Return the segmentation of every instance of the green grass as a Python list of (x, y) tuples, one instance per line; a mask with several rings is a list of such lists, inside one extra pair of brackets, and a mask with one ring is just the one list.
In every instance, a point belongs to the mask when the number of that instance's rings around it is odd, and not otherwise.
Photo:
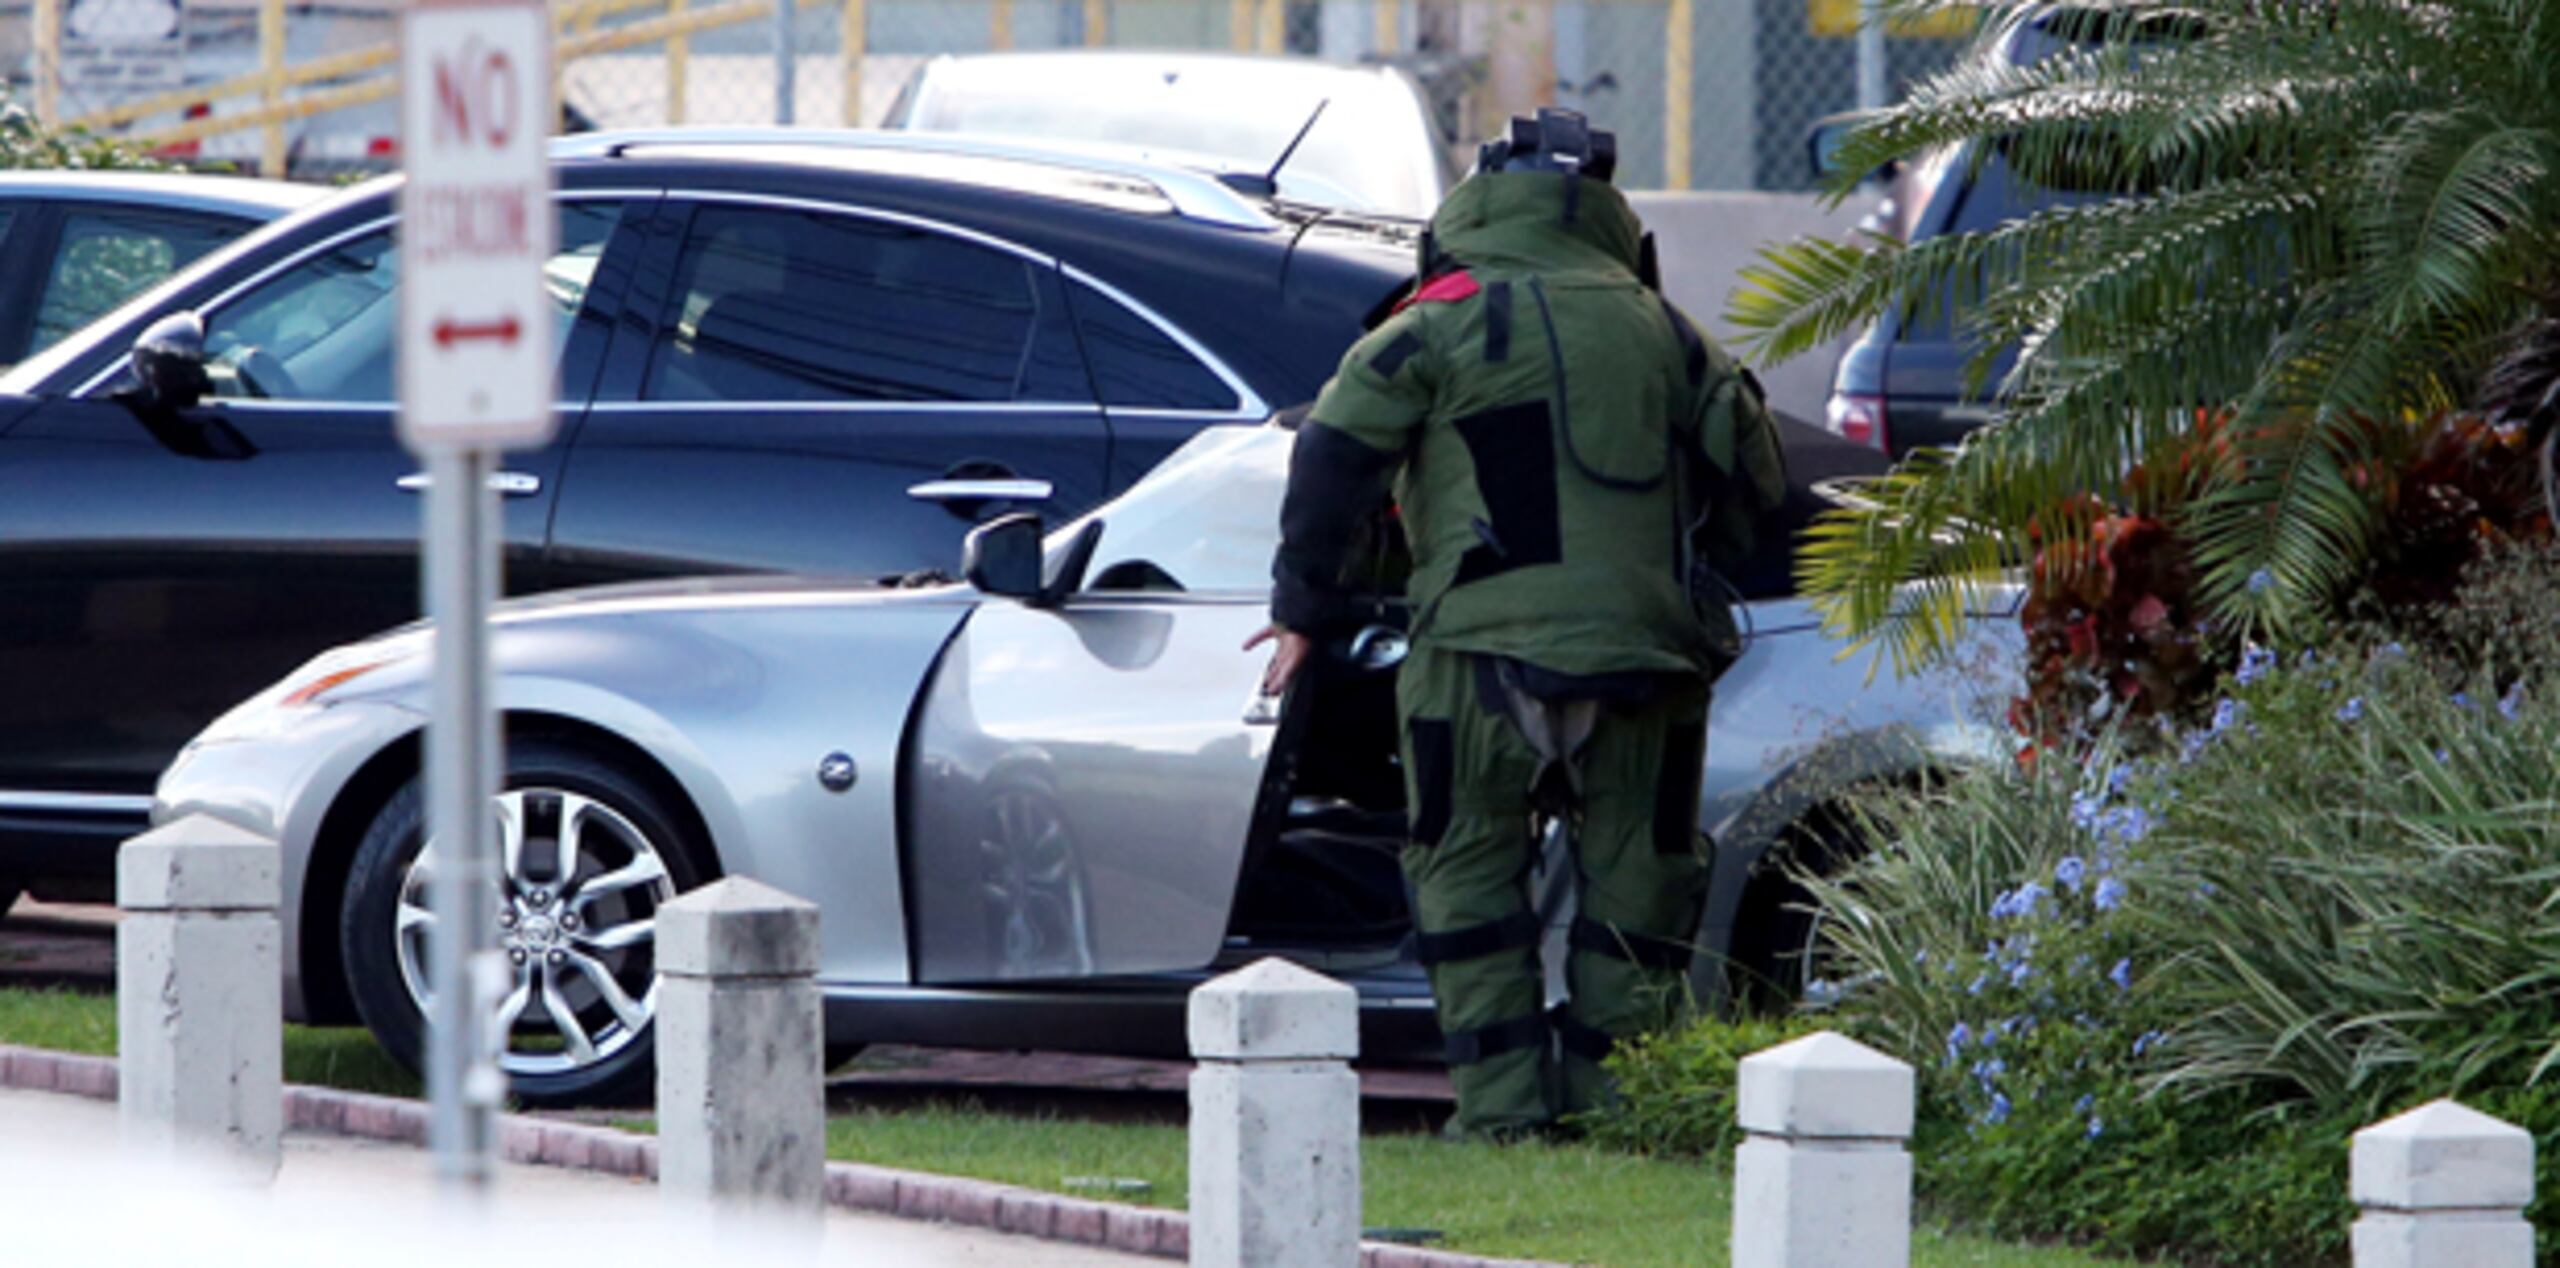
[[(1647, 1159), (1585, 1145), (1454, 1145), (1426, 1135), (1376, 1135), (1362, 1147), (1366, 1226), (1440, 1229), (1443, 1249), (1629, 1268), (1686, 1268), (1724, 1263), (1731, 1198), (1729, 1180), (1721, 1171), (1686, 1162)], [(985, 1179), (1049, 1191), (1178, 1207), (1187, 1193), (1187, 1137), (1178, 1125), (1088, 1121), (1001, 1113), (961, 1101), (837, 1114), (829, 1124), (828, 1151), (833, 1158)], [(0, 988), (0, 1042), (100, 1055), (115, 1052), (116, 1012), (111, 996)], [(287, 1081), (406, 1096), (418, 1095), (417, 1082), (361, 1030), (287, 1026), (284, 1053)], [(1914, 1241), (1914, 1268), (2091, 1268), (2111, 1262), (2069, 1249), (2006, 1245), (1924, 1228)], [(1113, 1193), (1065, 1184), (1070, 1177), (1145, 1180), (1145, 1193)], [(621, 1125), (645, 1131), (652, 1125), (642, 1118)]]
[[(1363, 1141), (1364, 1225), (1377, 1228), (1429, 1228), (1446, 1234), (1437, 1247), (1471, 1253), (1639, 1268), (1719, 1264), (1725, 1260), (1731, 1200), (1729, 1178), (1721, 1171), (1686, 1162), (1647, 1159), (1588, 1146), (1455, 1144), (1420, 1135), (1377, 1135)], [(1187, 1189), (1186, 1137), (1181, 1127), (1163, 1124), (1104, 1123), (998, 1114), (964, 1101), (893, 1111), (839, 1113), (829, 1124), (829, 1155), (833, 1158), (967, 1176), (1082, 1196), (1114, 1196), (1064, 1184), (1068, 1177), (1126, 1178), (1147, 1181), (1151, 1189), (1122, 1200), (1180, 1207)], [(1913, 1243), (1915, 1268), (2090, 1268), (2112, 1262), (2066, 1248), (2019, 1247), (1924, 1228)]]
[[(361, 1092), (411, 1097), (421, 1095), (419, 1081), (385, 1052), (362, 1028), (326, 1028), (286, 1025), (283, 1040), (284, 1077), (288, 1082), (320, 1085)], [(113, 1055), (117, 1048), (116, 1010), (114, 997), (53, 990), (0, 989), (0, 1043), (98, 1055)]]

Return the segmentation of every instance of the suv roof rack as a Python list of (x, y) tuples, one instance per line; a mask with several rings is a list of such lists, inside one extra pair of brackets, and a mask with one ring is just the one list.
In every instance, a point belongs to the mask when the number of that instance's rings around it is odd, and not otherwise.
[(1280, 222), (1210, 172), (1148, 160), (1071, 148), (1053, 149), (1031, 143), (945, 133), (899, 132), (865, 129), (768, 127), (680, 127), (597, 131), (554, 138), (551, 151), (555, 158), (616, 158), (636, 149), (761, 147), (910, 154), (1020, 164), (1136, 182), (1149, 187), (1179, 216), (1229, 227), (1267, 230)]

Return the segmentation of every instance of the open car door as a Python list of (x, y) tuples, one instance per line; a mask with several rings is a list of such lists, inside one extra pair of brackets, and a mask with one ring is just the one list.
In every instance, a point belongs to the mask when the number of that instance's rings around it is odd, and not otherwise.
[[(1291, 434), (1274, 427), (1210, 428), (1107, 508), (1085, 587), (1055, 609), (988, 597), (947, 650), (923, 699), (909, 751), (902, 841), (917, 981), (950, 984), (1115, 975), (1199, 968), (1213, 961), (1227, 932), (1274, 729), (1251, 714), (1268, 651), (1241, 647), (1267, 620), (1267, 576)], [(1051, 536), (1053, 555), (1076, 525)]]

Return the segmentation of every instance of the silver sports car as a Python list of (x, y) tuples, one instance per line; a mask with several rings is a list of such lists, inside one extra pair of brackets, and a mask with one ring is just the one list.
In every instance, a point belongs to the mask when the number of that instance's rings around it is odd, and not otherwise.
[[(1204, 976), (1262, 954), (1285, 954), (1358, 986), (1371, 1056), (1435, 1056), (1439, 1046), (1395, 860), (1405, 827), (1389, 697), (1402, 635), (1382, 624), (1339, 646), (1281, 702), (1257, 696), (1264, 655), (1239, 648), (1260, 627), (1292, 432), (1277, 425), (1210, 428), (1114, 503), (1043, 538), (1028, 516), (987, 525), (974, 541), (970, 583), (896, 586), (805, 578), (737, 577), (582, 591), (502, 605), (492, 637), (508, 743), (499, 926), (518, 979), (505, 1005), (508, 1071), (531, 1103), (607, 1099), (646, 1089), (654, 992), (652, 913), (678, 891), (716, 875), (751, 875), (820, 905), (828, 1039), (839, 1052), (870, 1041), (1179, 1052), (1183, 991)], [(419, 1056), (434, 843), (423, 840), (419, 756), (431, 631), (416, 626), (330, 651), (217, 721), (185, 749), (158, 786), (156, 820), (204, 810), (282, 841), (286, 1005), (301, 1020), (363, 1020), (403, 1059)], [(1844, 788), (1977, 759), (1996, 741), (1955, 677), (1870, 680), (1787, 591), (1783, 547), (1770, 567), (1738, 579), (1754, 638), (1716, 692), (1700, 826), (1717, 842), (1694, 979), (1708, 996), (1798, 976), (1808, 921), (1777, 857), (1812, 865), (1847, 847), (1829, 811)], [(1870, 455), (1791, 429), (1799, 517)], [(1570, 914), (1561, 840), (1550, 840), (1537, 884), (1559, 937)], [(1987, 639), (2013, 639), (2014, 621), (1982, 620)]]

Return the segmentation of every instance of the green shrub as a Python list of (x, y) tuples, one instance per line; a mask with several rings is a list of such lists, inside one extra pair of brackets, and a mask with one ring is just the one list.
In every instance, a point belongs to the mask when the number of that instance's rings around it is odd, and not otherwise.
[(1639, 1038), (1621, 1045), (1606, 1062), (1621, 1095), (1616, 1103), (1577, 1121), (1595, 1144), (1651, 1156), (1726, 1157), (1740, 1141), (1735, 1096), (1736, 1068), (1742, 1057), (1822, 1028), (1814, 1018), (1736, 1020), (1700, 1019), (1676, 1029)]
[[(2543, 1142), (2544, 1192), (2560, 1186), (2560, 762), (2560, 556), (2542, 548), (2503, 552), (2467, 586), (2455, 612), (2403, 622), (2428, 640), (2373, 633), (2288, 662), (2253, 650), (2199, 728), (2133, 736), (2075, 766), (2050, 750), (2033, 762), (1980, 770), (1928, 790), (1875, 795), (1857, 807), (1879, 848), (1832, 878), (1810, 878), (1842, 996), (1831, 1020), (1917, 1066), (1923, 1103), (1916, 1150), (1923, 1195), (1945, 1215), (2005, 1235), (2065, 1238), (2112, 1251), (2262, 1268), (2338, 1262), (2350, 1220), (2345, 1159), (2353, 1130), (2445, 1094), (2523, 1125)], [(2560, 1254), (2560, 1212), (2537, 1211), (2547, 1241)]]
[(130, 143), (81, 131), (44, 128), (31, 112), (0, 90), (0, 169), (157, 169), (167, 166)]

